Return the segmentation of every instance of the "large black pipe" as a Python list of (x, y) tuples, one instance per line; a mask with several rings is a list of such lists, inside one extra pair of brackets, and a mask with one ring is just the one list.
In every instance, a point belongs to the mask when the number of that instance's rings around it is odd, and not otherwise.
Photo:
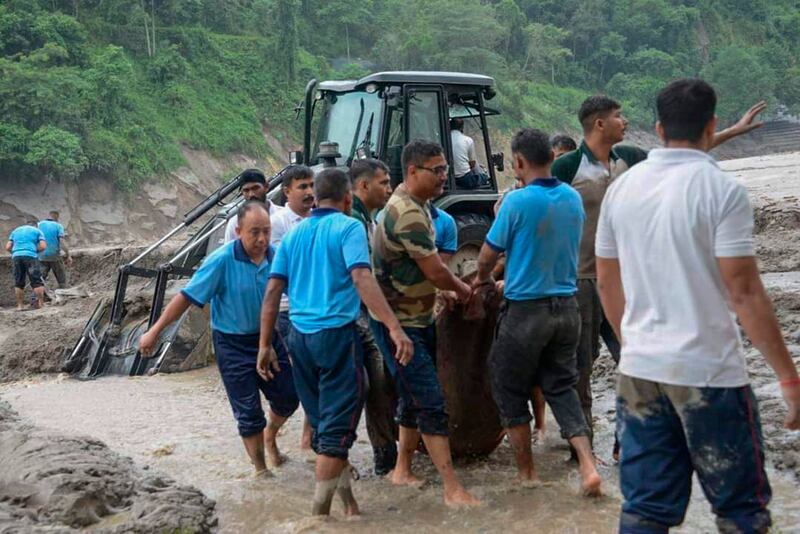
[(304, 130), (303, 153), (303, 162), (306, 166), (310, 164), (311, 148), (311, 134), (312, 112), (312, 108), (314, 96), (314, 90), (317, 84), (317, 80), (312, 78), (308, 83), (305, 89), (304, 116)]

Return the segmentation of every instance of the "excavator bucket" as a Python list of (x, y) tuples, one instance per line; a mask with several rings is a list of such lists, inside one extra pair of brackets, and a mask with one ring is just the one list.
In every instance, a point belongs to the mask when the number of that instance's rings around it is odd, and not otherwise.
[[(127, 375), (131, 376), (187, 370), (207, 365), (212, 355), (208, 312), (192, 307), (163, 332), (157, 349), (151, 358), (143, 358), (138, 349), (139, 338), (159, 318), (166, 301), (186, 284), (206, 255), (221, 245), (225, 224), (244, 200), (238, 194), (244, 174), (240, 174), (216, 191), (188, 213), (180, 224), (130, 262), (119, 267), (114, 298), (101, 300), (87, 323), (81, 336), (62, 364), (63, 370), (78, 378), (89, 379), (105, 375)], [(219, 210), (195, 231), (169, 260), (153, 267), (153, 258), (162, 245), (197, 221), (215, 207)], [(285, 169), (269, 179), (269, 190), (277, 189)], [(129, 285), (132, 279), (143, 279), (147, 282), (130, 294)]]

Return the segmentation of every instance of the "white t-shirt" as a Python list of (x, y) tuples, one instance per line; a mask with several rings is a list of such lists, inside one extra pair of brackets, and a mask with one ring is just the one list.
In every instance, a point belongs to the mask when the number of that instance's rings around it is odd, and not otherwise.
[[(287, 206), (282, 209), (271, 218), (272, 227), (271, 228), (271, 244), (277, 249), (283, 238), (287, 233), (305, 218), (300, 216)], [(288, 311), (289, 307), (288, 295), (284, 293), (281, 298), (280, 311)]]
[(619, 369), (622, 374), (666, 384), (700, 387), (738, 387), (748, 383), (740, 335), (715, 258), (754, 256), (753, 217), (746, 189), (721, 170), (713, 158), (704, 152), (688, 149), (655, 149), (650, 152), (648, 158), (621, 176), (609, 189), (602, 204), (596, 240), (596, 256), (604, 258), (618, 258), (626, 303), (621, 325), (623, 344)]
[(451, 141), (453, 153), (453, 165), (454, 175), (458, 177), (462, 176), (471, 170), (469, 163), (471, 161), (476, 161), (475, 149), (474, 144), (474, 140), (460, 131), (453, 129), (451, 132)]
[[(226, 244), (231, 241), (238, 239), (235, 230), (238, 223), (238, 215), (235, 213), (228, 221), (225, 229), (224, 238), (224, 243)], [(271, 218), (278, 212), (286, 209), (273, 203), (267, 198), (267, 204), (269, 207), (269, 214)]]

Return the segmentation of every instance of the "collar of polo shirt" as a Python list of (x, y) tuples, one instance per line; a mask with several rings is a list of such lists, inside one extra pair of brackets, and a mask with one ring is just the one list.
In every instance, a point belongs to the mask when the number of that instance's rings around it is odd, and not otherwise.
[(311, 216), (316, 216), (316, 217), (328, 215), (335, 213), (340, 213), (340, 210), (333, 208), (321, 207), (312, 209)]
[[(594, 154), (593, 154), (591, 150), (586, 144), (585, 140), (581, 142), (579, 149), (582, 153), (586, 155), (590, 162), (597, 163), (598, 161)], [(612, 148), (609, 155), (610, 160), (617, 161), (620, 157), (617, 153), (613, 147)]]

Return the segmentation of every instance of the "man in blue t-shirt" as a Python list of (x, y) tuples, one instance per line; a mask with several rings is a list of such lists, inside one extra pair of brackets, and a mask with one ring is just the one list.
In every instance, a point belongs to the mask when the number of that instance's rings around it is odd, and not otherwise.
[(277, 367), (270, 346), (284, 288), (288, 291), (291, 328), (288, 340), (293, 359), (293, 374), (297, 391), (313, 430), (312, 447), (317, 454), (316, 485), (312, 509), (313, 515), (329, 515), (333, 494), (338, 491), (348, 516), (359, 515), (359, 510), (350, 488), (350, 472), (348, 468), (348, 452), (354, 441), (366, 393), (362, 348), (356, 325), (362, 300), (371, 312), (386, 325), (397, 348), (395, 356), (400, 365), (406, 365), (413, 355), (413, 346), (389, 307), (371, 272), (366, 233), (361, 223), (349, 216), (353, 202), (350, 182), (343, 170), (326, 169), (314, 178), (314, 193), (319, 206), (284, 237), (275, 257), (262, 313), (258, 369), (264, 378), (270, 378)]
[(499, 318), (495, 337), (488, 360), (493, 397), (515, 453), (518, 470), (517, 481), (524, 486), (538, 484), (538, 477), (532, 459), (529, 401), (532, 388), (536, 382), (540, 385), (564, 436), (577, 451), (584, 495), (600, 495), (601, 480), (596, 469), (589, 439), (589, 431), (575, 387), (578, 378), (575, 352), (580, 336), (580, 318), (575, 297), (579, 246), (585, 216), (580, 195), (572, 188), (549, 175), (553, 156), (547, 134), (539, 130), (525, 129), (514, 135), (511, 145), (514, 170), (525, 186), (506, 195), (479, 255), (475, 286), (493, 282), (491, 274), (500, 253), (506, 253), (505, 302)]
[(42, 276), (44, 280), (47, 280), (49, 273), (52, 271), (58, 283), (59, 288), (65, 287), (67, 282), (64, 260), (61, 259), (61, 251), (64, 251), (67, 265), (72, 265), (72, 259), (68, 248), (66, 244), (66, 235), (64, 227), (59, 223), (59, 212), (55, 210), (49, 211), (49, 218), (39, 222), (38, 227), (42, 232), (45, 237), (47, 245), (45, 250), (39, 254), (39, 259), (42, 266)]
[(5, 247), (12, 255), (16, 305), (18, 311), (23, 310), (24, 292), (26, 278), (30, 280), (30, 284), (37, 298), (37, 308), (44, 307), (44, 290), (38, 253), (46, 249), (46, 238), (37, 227), (37, 222), (36, 218), (30, 218), (26, 224), (18, 227), (11, 233)]
[(431, 204), (431, 217), (433, 221), (435, 237), (435, 244), (438, 252), (443, 262), (447, 263), (450, 258), (456, 253), (458, 245), (457, 236), (457, 226), (454, 217), (442, 209), (437, 208)]
[[(158, 320), (140, 339), (140, 349), (143, 356), (150, 357), (155, 353), (160, 333), (169, 325), (180, 318), (192, 304), (201, 307), (210, 302), (212, 335), (217, 363), (244, 445), (258, 476), (269, 475), (264, 452), (273, 468), (283, 462), (276, 441), (278, 432), (288, 417), (292, 415), (299, 405), (292, 378), (289, 356), (281, 344), (274, 344), (275, 371), (267, 380), (262, 378), (256, 370), (259, 336), (261, 302), (265, 292), (274, 251), (270, 246), (270, 221), (267, 207), (259, 200), (249, 200), (238, 209), (237, 240), (227, 243), (208, 256), (184, 289), (171, 300)], [(268, 399), (270, 406), (268, 425), (261, 404), (259, 390)]]

